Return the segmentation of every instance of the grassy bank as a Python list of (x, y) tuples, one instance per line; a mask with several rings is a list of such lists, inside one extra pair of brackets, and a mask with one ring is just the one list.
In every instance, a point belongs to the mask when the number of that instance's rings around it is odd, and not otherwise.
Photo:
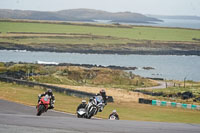
[(94, 53), (124, 53), (122, 54), (131, 53), (135, 53), (143, 51), (151, 51), (147, 53), (162, 53), (162, 51), (168, 51), (164, 53), (170, 54), (170, 51), (174, 51), (173, 54), (177, 51), (196, 51), (200, 50), (200, 43), (198, 39), (200, 38), (200, 30), (185, 29), (177, 28), (146, 27), (142, 26), (125, 26), (123, 27), (110, 25), (102, 26), (96, 25), (98, 24), (89, 25), (82, 23), (75, 24), (71, 23), (40, 23), (40, 21), (32, 22), (22, 22), (0, 22), (0, 47), (4, 49), (23, 49), (41, 51), (73, 52)]
[[(134, 73), (129, 73), (122, 70), (117, 69), (103, 68), (94, 67), (90, 68), (77, 66), (47, 66), (36, 64), (11, 64), (7, 63), (7, 64), (2, 63), (2, 66), (0, 63), (0, 73), (4, 73), (8, 76), (31, 81), (45, 83), (64, 85), (78, 85), (102, 87), (130, 89), (133, 89), (137, 87), (154, 86), (158, 84), (152, 80), (144, 78), (141, 77), (133, 74)], [(28, 73), (32, 73), (28, 76), (27, 75)]]
[(184, 82), (180, 81), (176, 83), (176, 86), (172, 87), (170, 87), (162, 89), (149, 90), (145, 90), (147, 91), (159, 94), (163, 93), (161, 94), (163, 95), (155, 97), (155, 99), (165, 100), (168, 101), (172, 101), (182, 103), (194, 104), (199, 105), (200, 103), (200, 82), (186, 81), (185, 84), (185, 88), (184, 86)]
[[(113, 109), (115, 109), (118, 111), (121, 120), (130, 120), (149, 121), (153, 121), (170, 122), (191, 123), (200, 123), (200, 119), (199, 117), (200, 113), (199, 111), (179, 109), (175, 108), (159, 107), (148, 105), (139, 104), (135, 102), (117, 102), (113, 103), (109, 103), (105, 108), (103, 112), (98, 114), (97, 116), (102, 118), (106, 118), (106, 119)], [(1, 95), (0, 98), (3, 99), (20, 103), (28, 105), (32, 105), (35, 106), (37, 102), (37, 98), (38, 94), (44, 92), (44, 90), (40, 88), (34, 88), (13, 84), (0, 82), (0, 91)], [(54, 93), (56, 98), (55, 110), (57, 110), (71, 113), (75, 113), (76, 108), (82, 99), (78, 98), (65, 95), (58, 93)]]

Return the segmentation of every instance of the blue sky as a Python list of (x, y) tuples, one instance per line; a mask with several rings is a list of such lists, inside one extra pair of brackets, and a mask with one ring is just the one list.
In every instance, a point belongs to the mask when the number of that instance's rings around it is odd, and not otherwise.
[(127, 11), (140, 13), (145, 14), (167, 15), (193, 15), (200, 16), (200, 0), (0, 0), (0, 9), (14, 9), (29, 10), (50, 11), (55, 11), (67, 9), (86, 8), (102, 10), (113, 12), (120, 12)]

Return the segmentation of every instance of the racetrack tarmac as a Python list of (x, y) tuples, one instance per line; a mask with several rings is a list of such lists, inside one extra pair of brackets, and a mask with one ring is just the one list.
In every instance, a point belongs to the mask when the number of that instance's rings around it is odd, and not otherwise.
[(60, 112), (50, 111), (50, 110), (40, 116), (36, 116), (36, 111), (35, 107), (25, 106), (24, 105), (11, 102), (3, 100), (0, 100), (0, 133), (33, 133), (37, 132), (48, 133), (200, 133), (200, 124), (193, 124), (173, 123), (155, 122), (133, 121), (123, 120), (115, 121), (99, 119), (85, 119), (77, 118), (73, 115)]

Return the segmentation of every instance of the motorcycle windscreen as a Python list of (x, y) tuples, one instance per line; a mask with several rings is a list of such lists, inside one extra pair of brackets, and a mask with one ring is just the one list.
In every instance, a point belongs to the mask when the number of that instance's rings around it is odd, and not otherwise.
[(97, 96), (96, 99), (97, 102), (100, 103), (103, 101), (102, 97), (101, 96)]
[(44, 99), (45, 102), (48, 102), (48, 98), (46, 96)]
[(78, 112), (78, 114), (82, 115), (86, 113), (85, 110), (86, 109), (79, 109)]

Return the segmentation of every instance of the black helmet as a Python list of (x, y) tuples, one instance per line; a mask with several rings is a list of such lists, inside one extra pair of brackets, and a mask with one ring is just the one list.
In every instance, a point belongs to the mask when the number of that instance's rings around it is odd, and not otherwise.
[(102, 94), (98, 93), (97, 92), (96, 96), (100, 96)]
[(48, 89), (47, 92), (48, 95), (52, 95), (52, 90), (50, 89)]
[(105, 94), (105, 90), (103, 89), (101, 89), (99, 93), (102, 95), (103, 94)]
[(90, 102), (93, 101), (94, 98), (92, 97), (91, 96), (89, 100)]

